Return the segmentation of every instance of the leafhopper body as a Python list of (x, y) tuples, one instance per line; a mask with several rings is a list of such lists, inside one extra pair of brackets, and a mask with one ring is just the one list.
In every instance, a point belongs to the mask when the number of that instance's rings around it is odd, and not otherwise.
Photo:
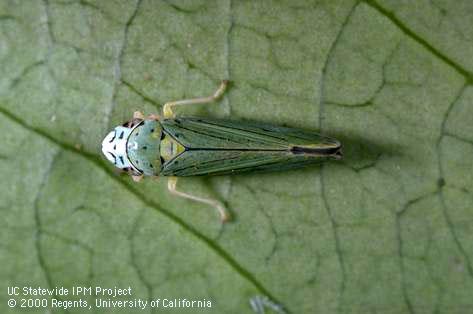
[[(134, 175), (165, 176), (193, 176), (234, 174), (253, 171), (274, 171), (294, 169), (319, 162), (328, 159), (339, 159), (341, 155), (340, 150), (341, 146), (338, 141), (311, 131), (249, 122), (232, 121), (204, 118), (184, 118), (134, 120), (136, 124), (127, 130), (116, 130), (111, 132), (104, 141), (105, 155), (116, 164), (126, 164)], [(120, 154), (112, 148), (119, 145), (117, 141), (124, 141), (125, 149), (125, 154)]]
[(116, 128), (106, 136), (102, 143), (102, 150), (105, 156), (119, 168), (126, 170), (136, 179), (146, 176), (170, 176), (169, 189), (176, 194), (218, 207), (222, 215), (223, 207), (219, 202), (194, 196), (176, 190), (176, 177), (233, 174), (258, 171), (277, 171), (295, 169), (326, 160), (341, 158), (341, 143), (337, 140), (311, 131), (252, 122), (190, 117), (182, 117), (176, 118), (170, 109), (172, 105), (199, 103), (211, 101), (220, 96), (226, 85), (226, 81), (212, 97), (169, 103), (165, 105), (163, 116), (151, 116), (146, 118), (140, 113), (135, 113), (133, 119)]

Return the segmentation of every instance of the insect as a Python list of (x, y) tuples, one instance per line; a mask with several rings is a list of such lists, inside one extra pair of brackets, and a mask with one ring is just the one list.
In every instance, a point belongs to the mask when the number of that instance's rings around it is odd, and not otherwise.
[(177, 189), (177, 177), (234, 174), (252, 171), (273, 171), (293, 169), (331, 159), (338, 159), (342, 157), (341, 144), (338, 140), (310, 131), (271, 125), (261, 123), (192, 117), (176, 117), (172, 110), (173, 106), (209, 103), (221, 97), (227, 87), (228, 81), (223, 81), (213, 96), (169, 102), (164, 105), (162, 114), (145, 116), (140, 112), (135, 112), (132, 119), (117, 127), (106, 136), (101, 144), (104, 156), (117, 167), (129, 173), (136, 182), (147, 176), (168, 176), (168, 190), (175, 195), (210, 205), (219, 211), (222, 221), (229, 220), (229, 215), (223, 204), (219, 201), (190, 194)]

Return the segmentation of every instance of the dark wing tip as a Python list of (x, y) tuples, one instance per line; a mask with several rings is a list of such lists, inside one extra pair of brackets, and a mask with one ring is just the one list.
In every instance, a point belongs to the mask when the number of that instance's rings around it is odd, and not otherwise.
[(342, 147), (340, 145), (338, 149), (332, 156), (335, 160), (341, 160), (343, 157)]

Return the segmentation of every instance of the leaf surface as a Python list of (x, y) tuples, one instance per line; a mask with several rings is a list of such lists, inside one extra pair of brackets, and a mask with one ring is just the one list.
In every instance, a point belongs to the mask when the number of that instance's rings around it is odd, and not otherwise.
[[(166, 299), (211, 300), (211, 309), (177, 308), (175, 313), (252, 313), (248, 300), (255, 296), (266, 296), (292, 313), (464, 313), (472, 309), (473, 273), (473, 180), (470, 172), (473, 167), (473, 79), (473, 5), (471, 1), (269, 1), (145, 1), (88, 1), (41, 0), (0, 2), (0, 172), (5, 180), (0, 188), (1, 232), (0, 256), (2, 292), (10, 286), (55, 287), (92, 286), (132, 288), (132, 297), (145, 300)], [(137, 183), (116, 174), (100, 152), (101, 139), (114, 126), (128, 119), (135, 110), (158, 114), (164, 101), (209, 95), (225, 77), (233, 82), (229, 91), (219, 103), (177, 110), (181, 114), (252, 120), (318, 130), (343, 141), (345, 160), (299, 171), (227, 177), (185, 179), (179, 182), (180, 189), (223, 200), (234, 214), (234, 222), (220, 226), (216, 212), (207, 207), (168, 195), (165, 178)], [(0, 293), (0, 313), (18, 313), (23, 309), (7, 307), (9, 296)], [(104, 309), (54, 309), (53, 313), (104, 313)], [(164, 312), (169, 308), (124, 309), (127, 313)], [(96, 296), (83, 296), (91, 304)], [(29, 313), (44, 313), (38, 307)]]

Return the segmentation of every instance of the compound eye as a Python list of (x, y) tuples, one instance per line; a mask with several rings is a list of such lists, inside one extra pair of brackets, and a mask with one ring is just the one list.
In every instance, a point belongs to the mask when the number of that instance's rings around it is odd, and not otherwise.
[(133, 170), (129, 172), (131, 173), (130, 174), (133, 176), (139, 176), (143, 175), (143, 172), (141, 171), (137, 171)]
[(128, 128), (132, 128), (137, 125), (142, 123), (145, 120), (138, 118), (133, 118), (133, 119), (126, 121), (122, 124), (122, 126)]

